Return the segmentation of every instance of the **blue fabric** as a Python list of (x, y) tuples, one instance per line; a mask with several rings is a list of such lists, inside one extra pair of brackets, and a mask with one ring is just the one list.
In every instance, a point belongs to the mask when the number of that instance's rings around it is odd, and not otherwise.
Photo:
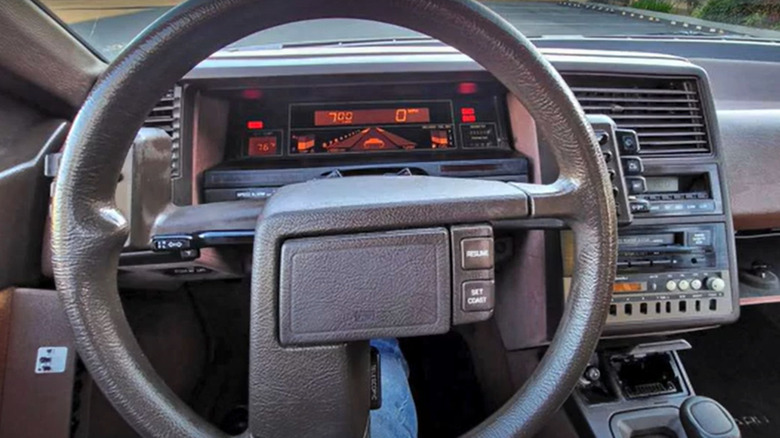
[(370, 426), (371, 438), (416, 438), (418, 429), (416, 410), (408, 381), (408, 367), (396, 339), (375, 339), (369, 343), (379, 351), (381, 380), (382, 404), (380, 409), (371, 411), (371, 422)]

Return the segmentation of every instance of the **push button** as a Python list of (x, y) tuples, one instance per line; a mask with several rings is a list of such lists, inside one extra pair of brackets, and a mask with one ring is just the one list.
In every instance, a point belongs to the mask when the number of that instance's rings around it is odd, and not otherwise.
[(622, 159), (624, 174), (632, 176), (637, 175), (641, 175), (643, 172), (643, 166), (641, 158), (637, 157), (623, 157)]
[(645, 213), (650, 211), (650, 204), (647, 200), (639, 199), (641, 200), (631, 201), (630, 204), (630, 209), (632, 213)]
[(646, 190), (646, 180), (642, 177), (629, 177), (625, 178), (629, 193), (633, 195), (638, 194), (643, 194)]
[(486, 311), (494, 309), (494, 281), (490, 280), (476, 280), (474, 281), (467, 281), (462, 284), (462, 308), (465, 312)]
[(619, 146), (622, 154), (629, 155), (635, 155), (639, 153), (640, 149), (639, 142), (635, 131), (627, 130), (617, 130), (616, 132)]
[(494, 243), (493, 238), (484, 237), (482, 238), (469, 238), (461, 241), (462, 255), (462, 268), (466, 270), (489, 269), (493, 267), (494, 263)]

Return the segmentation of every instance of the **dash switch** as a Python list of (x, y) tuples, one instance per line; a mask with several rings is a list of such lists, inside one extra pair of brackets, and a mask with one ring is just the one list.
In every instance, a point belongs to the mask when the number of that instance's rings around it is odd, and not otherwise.
[(461, 260), (463, 270), (489, 269), (493, 268), (494, 262), (494, 242), (492, 237), (480, 237), (476, 238), (469, 238), (461, 240), (462, 255)]

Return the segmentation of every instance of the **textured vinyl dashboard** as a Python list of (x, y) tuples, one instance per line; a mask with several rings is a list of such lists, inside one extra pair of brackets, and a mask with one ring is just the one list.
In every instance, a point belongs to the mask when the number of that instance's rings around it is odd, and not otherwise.
[(725, 174), (729, 177), (731, 202), (735, 228), (745, 230), (777, 228), (780, 224), (780, 171), (780, 109), (773, 110), (734, 110), (718, 111), (718, 115), (723, 143), (729, 146), (724, 148)]

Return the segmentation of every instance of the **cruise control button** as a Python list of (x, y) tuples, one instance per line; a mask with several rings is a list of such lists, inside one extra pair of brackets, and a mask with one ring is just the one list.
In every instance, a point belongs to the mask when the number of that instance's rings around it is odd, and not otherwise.
[(485, 237), (480, 238), (469, 238), (461, 241), (462, 255), (462, 268), (466, 270), (485, 269), (489, 269), (493, 267), (494, 263), (494, 245), (493, 238)]
[(475, 281), (467, 281), (462, 284), (462, 308), (465, 312), (486, 311), (494, 309), (494, 281), (490, 280), (477, 280)]

